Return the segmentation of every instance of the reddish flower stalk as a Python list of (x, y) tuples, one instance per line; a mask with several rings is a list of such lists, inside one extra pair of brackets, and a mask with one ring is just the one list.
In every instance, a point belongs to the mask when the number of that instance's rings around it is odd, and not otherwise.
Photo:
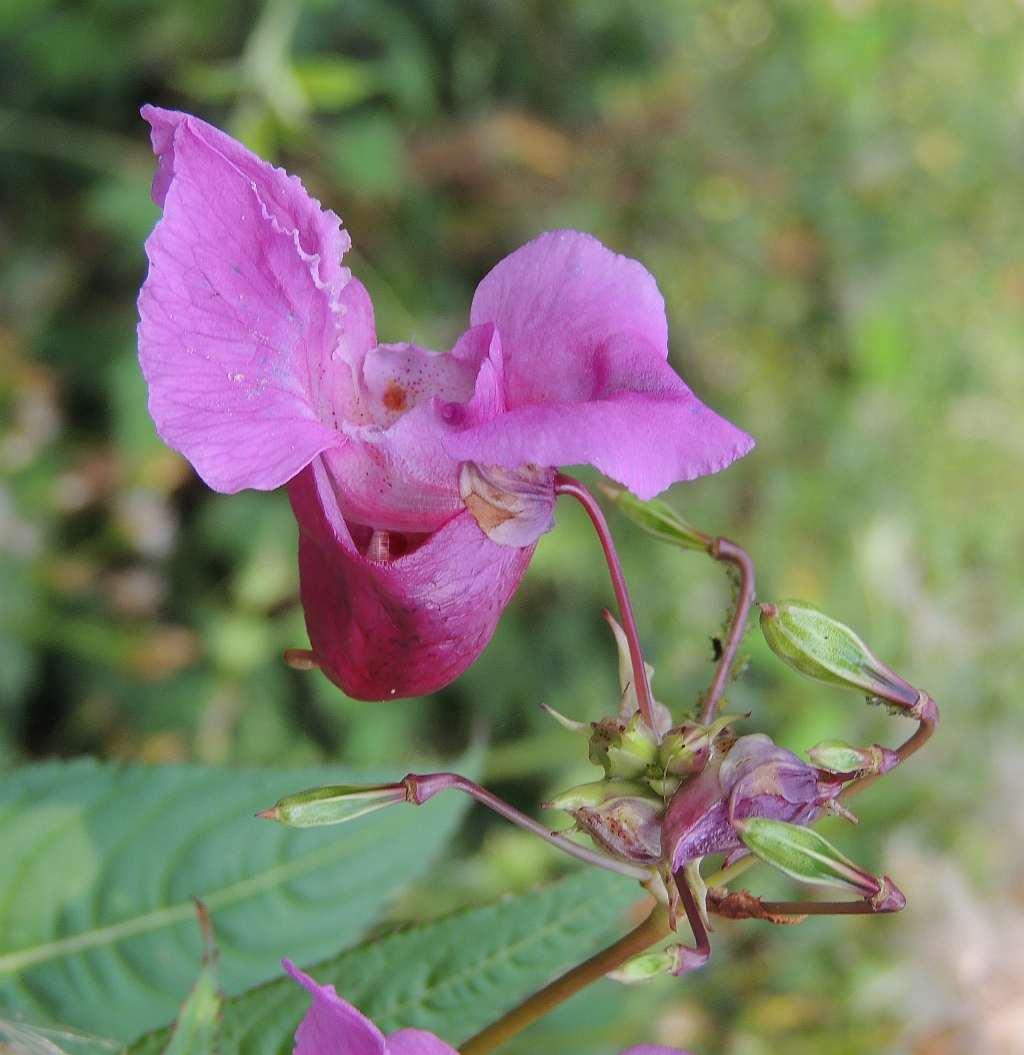
[(481, 786), (455, 773), (438, 773), (426, 775), (409, 774), (404, 781), (408, 802), (419, 806), (439, 791), (448, 790), (462, 791), (517, 825), (586, 863), (593, 864), (641, 882), (649, 882), (654, 873), (651, 868), (631, 864), (579, 845), (519, 811)]
[[(920, 689), (917, 704), (907, 712), (906, 716), (915, 718), (919, 721), (918, 729), (896, 751), (898, 758), (896, 765), (900, 764), (920, 749), (931, 737), (935, 731), (939, 720), (939, 714), (937, 706), (930, 696)], [(840, 804), (844, 804), (879, 778), (883, 774), (875, 774), (862, 777), (850, 783), (836, 799)]]
[(706, 725), (714, 719), (720, 700), (734, 663), (737, 651), (745, 629), (755, 592), (755, 572), (753, 562), (744, 548), (720, 536), (712, 542), (708, 549), (709, 554), (716, 560), (730, 562), (738, 567), (740, 574), (739, 594), (732, 626), (702, 711), (701, 722)]
[(639, 709), (646, 724), (654, 731), (656, 739), (660, 744), (661, 736), (654, 719), (653, 703), (635, 620), (623, 573), (607, 523), (597, 501), (588, 489), (576, 479), (560, 472), (555, 478), (554, 494), (571, 496), (582, 504), (592, 522), (600, 540), (605, 555), (618, 605), (622, 627), (628, 642)]

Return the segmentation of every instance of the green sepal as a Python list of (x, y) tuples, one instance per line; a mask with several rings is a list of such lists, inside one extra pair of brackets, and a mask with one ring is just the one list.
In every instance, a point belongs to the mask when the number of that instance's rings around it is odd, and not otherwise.
[(642, 501), (627, 490), (605, 485), (601, 487), (606, 496), (611, 499), (624, 515), (646, 532), (661, 540), (685, 549), (700, 551), (707, 551), (712, 539), (685, 521), (672, 507), (657, 499)]

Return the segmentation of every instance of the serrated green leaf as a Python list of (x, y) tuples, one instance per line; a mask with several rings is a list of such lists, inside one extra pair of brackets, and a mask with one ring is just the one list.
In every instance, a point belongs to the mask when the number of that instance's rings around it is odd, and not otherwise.
[[(490, 906), (464, 911), (426, 926), (412, 928), (359, 947), (309, 971), (322, 984), (332, 983), (342, 997), (356, 1005), (387, 1033), (407, 1026), (430, 1030), (455, 1045), (481, 1029), (560, 972), (589, 954), (640, 892), (637, 883), (597, 869), (589, 869), (541, 889)], [(225, 1003), (218, 1055), (291, 1055), (295, 1031), (310, 1004), (310, 996), (289, 978), (283, 978)], [(127, 1055), (158, 1055), (166, 1041), (166, 1030), (141, 1039)]]
[(420, 807), (387, 811), (336, 828), (297, 830), (254, 818), (255, 813), (287, 792), (320, 782), (394, 780), (405, 774), (326, 767), (297, 770), (220, 770), (189, 766), (111, 766), (87, 761), (31, 767), (0, 775), (0, 1005), (125, 1041), (172, 1021), (191, 986), (201, 951), (192, 896), (201, 898), (212, 915), (225, 991), (235, 995), (278, 975), (282, 956), (313, 963), (356, 941), (398, 886), (419, 875), (453, 832), (468, 803), (464, 796), (444, 795)]

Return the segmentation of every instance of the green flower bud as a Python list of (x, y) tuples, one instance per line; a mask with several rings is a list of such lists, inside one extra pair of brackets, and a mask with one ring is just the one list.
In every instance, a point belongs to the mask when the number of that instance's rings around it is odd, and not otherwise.
[(734, 820), (733, 824), (743, 842), (757, 857), (788, 875), (805, 883), (832, 886), (852, 891), (865, 898), (872, 898), (880, 892), (881, 886), (879, 879), (858, 866), (813, 830), (782, 821), (752, 817), (745, 820)]
[(642, 784), (627, 780), (609, 779), (571, 789), (545, 804), (545, 808), (558, 809), (572, 814), (579, 828), (588, 833), (597, 844), (615, 856), (628, 861), (647, 864), (661, 859), (661, 823), (664, 812), (664, 803)]
[(880, 775), (887, 772), (900, 762), (896, 752), (876, 744), (866, 748), (854, 747), (840, 740), (825, 740), (805, 752), (816, 767), (831, 773), (842, 774)]
[(639, 777), (658, 759), (658, 745), (653, 732), (637, 712), (624, 724), (620, 718), (605, 719), (592, 725), (589, 755), (591, 762), (604, 768), (607, 777), (627, 780)]
[(290, 826), (303, 828), (340, 823), (398, 803), (409, 801), (406, 783), (370, 785), (328, 785), (296, 793), (282, 798), (273, 808), (257, 814), (259, 818), (275, 820)]
[(658, 750), (658, 760), (665, 772), (680, 777), (687, 777), (700, 772), (706, 767), (716, 742), (727, 727), (745, 716), (739, 715), (728, 715), (720, 717), (707, 726), (692, 722), (687, 722), (666, 734)]
[(712, 542), (711, 538), (688, 523), (672, 508), (660, 500), (641, 501), (627, 490), (603, 485), (602, 490), (630, 520), (654, 537), (685, 549), (705, 551)]
[(761, 605), (760, 625), (768, 645), (783, 661), (808, 678), (859, 690), (869, 696), (888, 701), (902, 709), (911, 709), (918, 704), (919, 692), (883, 665), (853, 631), (804, 602), (787, 601)]
[(605, 975), (610, 979), (628, 985), (644, 983), (660, 975), (675, 975), (681, 973), (684, 961), (682, 945), (673, 944), (658, 952), (647, 952), (628, 960), (617, 969)]

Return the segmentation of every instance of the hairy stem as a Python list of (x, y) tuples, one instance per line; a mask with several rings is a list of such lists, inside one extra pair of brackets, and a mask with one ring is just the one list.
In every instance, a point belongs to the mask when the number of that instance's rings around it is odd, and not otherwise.
[(516, 809), (481, 786), (455, 773), (439, 773), (424, 776), (411, 774), (404, 779), (408, 801), (418, 805), (442, 790), (458, 790), (468, 794), (500, 815), (565, 852), (589, 864), (595, 865), (640, 882), (649, 882), (655, 873), (652, 868), (629, 863), (579, 845)]
[(741, 575), (735, 614), (728, 638), (721, 655), (714, 679), (706, 697), (701, 718), (702, 724), (707, 725), (714, 719), (723, 692), (734, 662), (747, 622), (755, 591), (755, 572), (753, 562), (745, 549), (727, 539), (719, 537), (713, 540), (708, 549), (709, 554), (716, 560), (730, 562), (737, 566)]
[(655, 724), (652, 698), (645, 667), (636, 624), (623, 573), (608, 526), (599, 505), (589, 490), (575, 478), (559, 473), (555, 479), (554, 488), (556, 495), (569, 495), (581, 503), (587, 512), (598, 534), (607, 562), (620, 614), (621, 623), (628, 642), (639, 709), (644, 720), (654, 732), (659, 743), (662, 737)]
[(494, 1023), (465, 1042), (459, 1049), (461, 1055), (486, 1055), (575, 994), (671, 934), (667, 910), (659, 904), (641, 924), (623, 938), (554, 981)]

